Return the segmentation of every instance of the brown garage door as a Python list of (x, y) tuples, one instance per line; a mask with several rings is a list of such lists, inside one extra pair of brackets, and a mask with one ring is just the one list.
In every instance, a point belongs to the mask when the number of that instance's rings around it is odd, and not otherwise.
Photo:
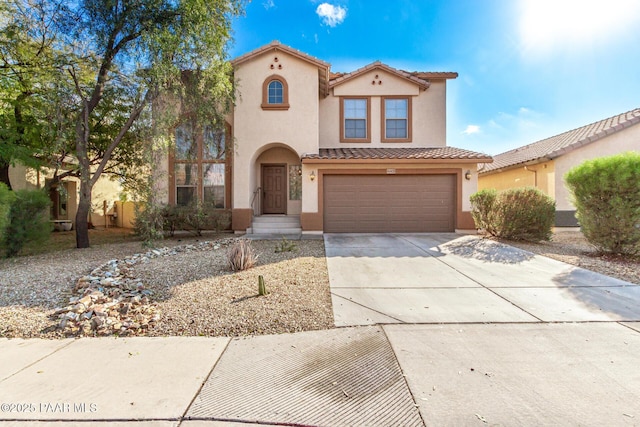
[(324, 175), (324, 232), (449, 232), (455, 229), (455, 198), (456, 179), (455, 175)]

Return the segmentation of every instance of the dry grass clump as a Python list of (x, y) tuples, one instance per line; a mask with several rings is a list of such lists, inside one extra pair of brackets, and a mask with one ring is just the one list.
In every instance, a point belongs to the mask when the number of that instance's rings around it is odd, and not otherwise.
[(229, 248), (227, 259), (229, 267), (233, 271), (244, 271), (254, 266), (257, 259), (255, 252), (249, 240), (240, 240)]

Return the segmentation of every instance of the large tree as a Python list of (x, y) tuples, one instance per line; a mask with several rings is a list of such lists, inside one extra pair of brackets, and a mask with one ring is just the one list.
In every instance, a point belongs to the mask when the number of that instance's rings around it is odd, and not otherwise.
[[(220, 123), (233, 96), (231, 68), (226, 58), (232, 17), (242, 11), (242, 0), (80, 0), (73, 2), (62, 0), (13, 0), (12, 4), (24, 5), (37, 11), (35, 20), (28, 21), (29, 14), (3, 13), (5, 21), (24, 20), (15, 23), (16, 31), (7, 33), (10, 41), (22, 34), (29, 36), (23, 45), (40, 39), (49, 52), (57, 53), (46, 69), (53, 73), (55, 82), (70, 82), (72, 90), (64, 90), (60, 92), (72, 107), (72, 125), (62, 128), (63, 132), (72, 129), (72, 151), (59, 147), (53, 151), (60, 153), (72, 152), (77, 167), (65, 173), (76, 174), (80, 180), (80, 192), (76, 221), (76, 246), (81, 249), (89, 246), (88, 221), (93, 187), (103, 173), (118, 171), (118, 160), (131, 163), (141, 140), (151, 127), (150, 110), (152, 103), (160, 98), (189, 100), (189, 108), (197, 116), (205, 115), (210, 122)], [(10, 58), (10, 63), (21, 73), (44, 69), (41, 63)], [(34, 147), (28, 145), (27, 138), (9, 140), (5, 151), (15, 158), (16, 147), (25, 147), (25, 153), (35, 154)], [(168, 116), (180, 113), (180, 109), (166, 108), (154, 112), (154, 121), (166, 124)], [(41, 33), (20, 30), (26, 23), (41, 22)], [(24, 105), (20, 88), (13, 90), (15, 104)], [(4, 104), (4, 110), (9, 111), (12, 103)], [(43, 137), (32, 138), (42, 145)], [(40, 113), (52, 109), (34, 108)], [(32, 96), (27, 86), (28, 99)]]
[(54, 159), (64, 157), (64, 146), (72, 135), (69, 131), (71, 115), (70, 89), (71, 78), (61, 78), (61, 67), (69, 61), (69, 57), (56, 48), (57, 35), (65, 20), (65, 7), (50, 5), (41, 0), (12, 0), (0, 4), (0, 181), (11, 187), (8, 173), (10, 164), (20, 163), (37, 168), (46, 164), (56, 163)]
[[(74, 81), (81, 106), (75, 125), (75, 152), (80, 172), (80, 196), (76, 218), (76, 238), (77, 248), (89, 247), (87, 218), (90, 208), (92, 188), (104, 170), (115, 149), (121, 144), (155, 99), (165, 91), (184, 93), (184, 72), (190, 70), (197, 73), (201, 87), (207, 98), (220, 99), (232, 97), (233, 91), (226, 51), (230, 35), (230, 22), (233, 16), (241, 12), (241, 0), (139, 0), (134, 2), (123, 0), (81, 0), (68, 5), (73, 14), (73, 27), (66, 42), (75, 57), (93, 56), (95, 60), (94, 79), (91, 84), (84, 86), (78, 74), (81, 70), (71, 65), (66, 69)], [(93, 135), (92, 119), (104, 102), (106, 94), (111, 89), (121, 98), (113, 101), (115, 105), (126, 105), (129, 109), (128, 118), (118, 125), (102, 155), (102, 159), (95, 169), (91, 169), (89, 149)], [(221, 116), (226, 111), (217, 111)]]

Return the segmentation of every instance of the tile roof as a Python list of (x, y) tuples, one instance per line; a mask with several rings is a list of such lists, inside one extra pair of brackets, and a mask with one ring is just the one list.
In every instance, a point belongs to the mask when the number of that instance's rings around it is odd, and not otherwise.
[(636, 124), (640, 123), (640, 108), (638, 108), (567, 132), (517, 148), (495, 156), (493, 164), (488, 164), (478, 172), (484, 174), (539, 160), (542, 161), (556, 158), (570, 151), (598, 140), (604, 137)]
[(318, 154), (306, 154), (302, 156), (303, 160), (401, 160), (455, 160), (479, 162), (491, 162), (491, 157), (485, 154), (452, 147), (432, 147), (430, 148), (321, 148)]
[(333, 74), (330, 83), (330, 88), (341, 84), (371, 70), (380, 69), (405, 79), (411, 81), (419, 86), (423, 89), (427, 89), (430, 84), (427, 80), (418, 77), (408, 72), (396, 69), (385, 64), (379, 61), (376, 61), (352, 72), (344, 74)]

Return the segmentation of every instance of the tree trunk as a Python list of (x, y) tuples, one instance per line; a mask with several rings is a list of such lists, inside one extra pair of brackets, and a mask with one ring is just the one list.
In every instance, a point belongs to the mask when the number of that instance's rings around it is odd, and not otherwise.
[(9, 167), (10, 167), (9, 163), (4, 162), (0, 160), (0, 182), (5, 183), (9, 189), (9, 190), (13, 190), (12, 189), (9, 177)]
[(76, 233), (76, 248), (89, 248), (90, 246), (88, 230), (88, 216), (90, 211), (91, 201), (91, 187), (90, 183), (83, 180), (81, 180), (80, 187), (80, 197), (75, 221)]

